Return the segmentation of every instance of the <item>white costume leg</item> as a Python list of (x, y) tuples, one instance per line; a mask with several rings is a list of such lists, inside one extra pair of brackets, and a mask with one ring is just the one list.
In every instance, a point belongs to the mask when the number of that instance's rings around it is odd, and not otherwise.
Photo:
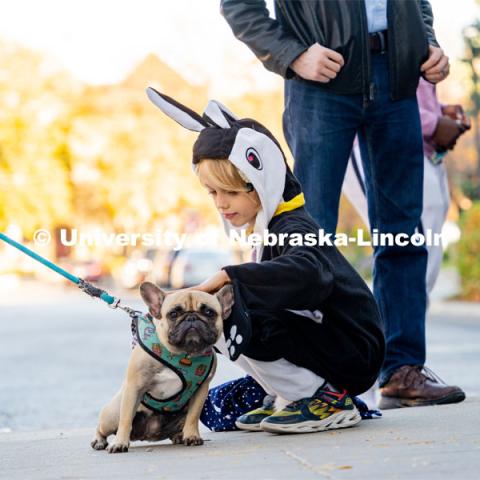
[(283, 358), (272, 362), (268, 362), (256, 360), (244, 357), (262, 381), (269, 385), (275, 395), (290, 402), (304, 398), (311, 397), (325, 382), (325, 380), (311, 371), (302, 367), (296, 365)]
[[(262, 387), (269, 395), (275, 396), (275, 394), (271, 387), (264, 382), (263, 379), (259, 378), (256, 371), (255, 371), (247, 360), (247, 357), (240, 355), (234, 363), (242, 369), (246, 373), (254, 378)], [(228, 350), (223, 334), (215, 345), (220, 351), (228, 360), (229, 357)]]
[[(320, 387), (325, 383), (324, 379), (307, 369), (298, 366), (290, 362), (285, 359), (281, 359), (270, 362), (255, 360), (242, 355), (234, 362), (257, 381), (268, 394), (276, 396), (289, 402), (312, 396), (316, 391)], [(220, 340), (216, 343), (216, 347), (228, 358), (228, 353), (223, 335)]]
[(352, 152), (348, 164), (342, 188), (342, 192), (347, 198), (351, 204), (355, 209), (361, 218), (367, 229), (370, 229), (368, 214), (368, 207), (365, 186), (364, 174), (359, 145), (357, 140), (355, 140)]
[[(443, 163), (434, 166), (425, 156), (424, 161), (424, 198), (422, 216), (422, 223), (424, 231), (431, 230), (433, 235), (440, 234), (448, 212), (450, 201), (447, 176), (447, 172)], [(429, 294), (433, 288), (438, 277), (443, 257), (443, 249), (442, 245), (427, 245), (428, 254), (427, 277), (427, 290)]]

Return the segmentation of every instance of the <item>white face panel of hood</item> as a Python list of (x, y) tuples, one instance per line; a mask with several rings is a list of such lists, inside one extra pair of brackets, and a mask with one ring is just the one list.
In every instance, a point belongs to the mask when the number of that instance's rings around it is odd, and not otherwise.
[[(257, 216), (254, 228), (254, 232), (262, 234), (267, 227), (278, 206), (282, 202), (286, 176), (286, 166), (282, 152), (268, 136), (249, 128), (243, 128), (238, 131), (229, 159), (251, 182), (259, 196), (262, 207)], [(246, 227), (234, 228), (222, 217), (223, 223), (227, 234), (232, 230), (239, 230)], [(261, 249), (257, 253), (258, 259)]]

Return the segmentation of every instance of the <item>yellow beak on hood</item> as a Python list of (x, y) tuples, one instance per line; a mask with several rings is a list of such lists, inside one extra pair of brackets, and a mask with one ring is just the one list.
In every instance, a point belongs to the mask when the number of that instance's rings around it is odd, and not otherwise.
[(301, 192), (301, 193), (297, 195), (290, 200), (286, 202), (282, 202), (280, 203), (275, 211), (274, 216), (278, 215), (287, 211), (290, 211), (299, 208), (304, 205), (305, 205), (305, 200), (303, 192)]

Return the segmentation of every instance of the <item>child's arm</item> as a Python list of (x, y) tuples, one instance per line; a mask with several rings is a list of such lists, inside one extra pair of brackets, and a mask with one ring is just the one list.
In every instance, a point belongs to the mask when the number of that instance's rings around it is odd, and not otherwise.
[(303, 309), (314, 310), (318, 308), (320, 302), (330, 295), (334, 284), (334, 278), (330, 264), (322, 252), (318, 248), (303, 246), (287, 246), (283, 247), (280, 255), (272, 259), (258, 263), (251, 262), (238, 265), (227, 266), (223, 268), (232, 280), (237, 280), (246, 303), (249, 308), (257, 310)]
[(202, 291), (208, 293), (214, 293), (221, 289), (224, 285), (231, 282), (230, 278), (225, 270), (221, 270), (212, 276), (197, 286), (191, 287), (185, 290), (197, 290)]
[(315, 310), (320, 302), (329, 295), (333, 287), (334, 279), (331, 267), (324, 254), (319, 249), (314, 247), (285, 245), (277, 258), (259, 263), (250, 262), (238, 265), (227, 266), (199, 285), (189, 288), (193, 290), (199, 290), (211, 293), (218, 291), (225, 283), (229, 283), (233, 279), (237, 279), (248, 308), (264, 310), (291, 309), (310, 309)]

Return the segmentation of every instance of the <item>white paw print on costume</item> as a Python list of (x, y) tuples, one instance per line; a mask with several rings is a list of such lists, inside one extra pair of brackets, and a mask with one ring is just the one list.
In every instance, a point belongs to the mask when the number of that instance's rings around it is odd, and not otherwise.
[(229, 337), (226, 342), (226, 345), (228, 349), (231, 356), (233, 356), (235, 353), (236, 348), (235, 345), (238, 346), (243, 342), (243, 338), (241, 334), (237, 334), (237, 326), (233, 325), (229, 333)]

